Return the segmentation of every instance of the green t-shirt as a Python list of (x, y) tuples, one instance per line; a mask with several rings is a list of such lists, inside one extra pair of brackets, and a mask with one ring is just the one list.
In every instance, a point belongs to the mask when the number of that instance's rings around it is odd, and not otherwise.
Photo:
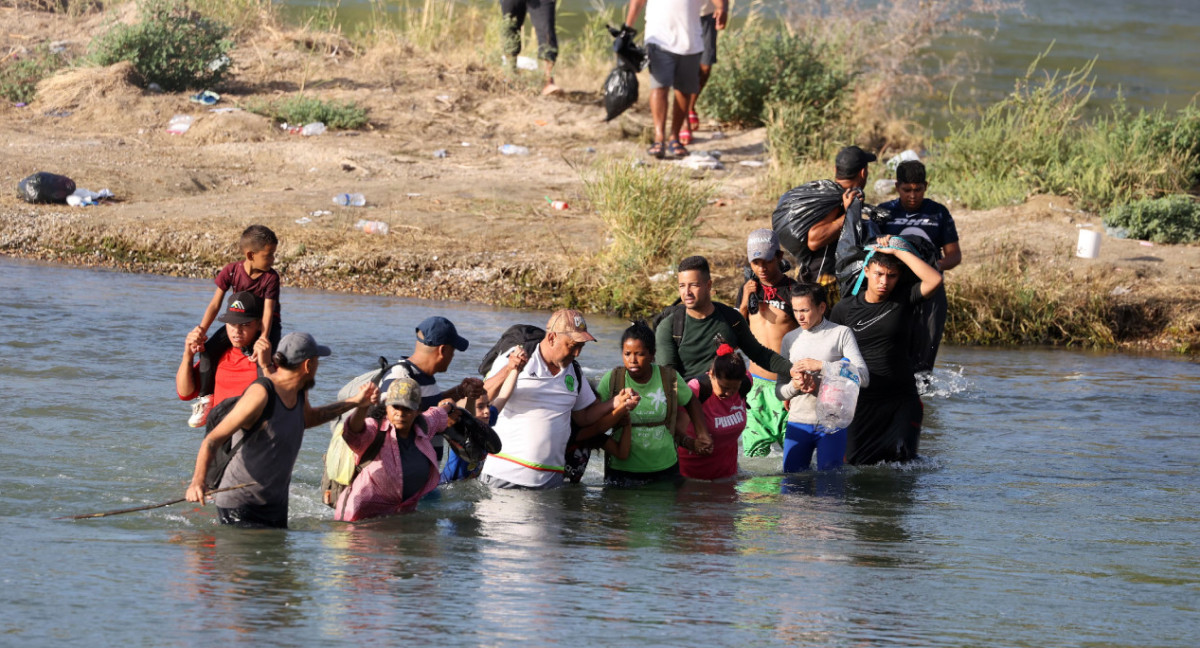
[[(670, 468), (678, 459), (674, 442), (673, 431), (667, 429), (666, 395), (663, 388), (660, 367), (653, 366), (652, 376), (645, 384), (638, 383), (627, 372), (625, 380), (625, 387), (634, 389), (642, 398), (631, 413), (632, 433), (629, 458), (622, 460), (612, 457), (607, 457), (610, 466), (615, 469), (629, 472), (650, 473)], [(692, 399), (692, 392), (681, 376), (676, 375), (677, 406), (685, 406)], [(603, 401), (613, 397), (611, 384), (613, 371), (609, 370), (602, 378), (598, 390)], [(613, 432), (613, 439), (619, 441), (624, 426), (617, 426)]]
[[(737, 347), (753, 362), (778, 374), (787, 374), (792, 364), (778, 353), (762, 345), (749, 330), (749, 326), (737, 311), (715, 301), (713, 307), (730, 311), (726, 317), (715, 311), (704, 319), (692, 318), (681, 307), (662, 319), (656, 329), (657, 360), (660, 365), (674, 367), (684, 377), (695, 377), (707, 372), (716, 354), (715, 336), (719, 335), (729, 343)], [(682, 339), (677, 349), (672, 335), (673, 320), (678, 315), (686, 318)]]

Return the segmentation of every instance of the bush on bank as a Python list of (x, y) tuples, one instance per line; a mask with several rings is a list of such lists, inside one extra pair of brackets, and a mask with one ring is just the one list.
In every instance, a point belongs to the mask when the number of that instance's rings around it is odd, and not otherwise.
[(192, 10), (182, 0), (142, 0), (139, 9), (139, 22), (132, 25), (115, 25), (93, 42), (92, 59), (99, 65), (106, 66), (122, 61), (130, 61), (148, 83), (157, 83), (166, 91), (176, 91), (211, 87), (222, 80), (230, 67), (229, 53), (234, 43), (228, 39), (230, 27)]
[(1200, 242), (1200, 204), (1190, 196), (1174, 195), (1165, 198), (1142, 200), (1112, 208), (1104, 218), (1103, 223), (1110, 228), (1120, 228), (1126, 230), (1128, 237), (1162, 243), (1175, 244)]

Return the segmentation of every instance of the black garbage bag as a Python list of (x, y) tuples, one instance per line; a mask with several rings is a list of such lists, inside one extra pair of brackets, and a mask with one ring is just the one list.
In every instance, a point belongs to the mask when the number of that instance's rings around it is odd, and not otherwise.
[(604, 84), (606, 117), (606, 121), (612, 120), (637, 102), (639, 86), (636, 74), (644, 68), (647, 58), (645, 49), (638, 46), (634, 40), (637, 31), (625, 26), (617, 29), (608, 24), (607, 28), (614, 38), (613, 49), (616, 59), (615, 66), (608, 76)]
[(469, 465), (474, 465), (480, 462), (490, 453), (499, 453), (502, 449), (501, 440), (492, 428), (484, 422), (478, 420), (464, 409), (459, 408), (459, 420), (444, 430), (443, 436), (454, 452)]
[(619, 63), (610, 73), (604, 84), (606, 116), (605, 121), (611, 121), (637, 102), (639, 87), (636, 73), (624, 68)]
[(871, 210), (867, 210), (868, 218), (864, 219), (864, 206), (861, 195), (855, 197), (848, 208), (836, 249), (835, 264), (835, 272), (842, 297), (851, 294), (863, 267), (868, 254), (867, 246), (875, 244), (880, 235), (880, 230), (875, 221), (870, 218)]
[(20, 181), (18, 185), (18, 196), (29, 203), (65, 203), (68, 196), (76, 191), (76, 183), (68, 177), (46, 172), (37, 172)]
[(807, 236), (810, 228), (842, 203), (843, 188), (832, 180), (818, 180), (801, 185), (790, 190), (781, 197), (772, 215), (772, 227), (779, 238), (782, 247), (800, 261), (809, 255)]

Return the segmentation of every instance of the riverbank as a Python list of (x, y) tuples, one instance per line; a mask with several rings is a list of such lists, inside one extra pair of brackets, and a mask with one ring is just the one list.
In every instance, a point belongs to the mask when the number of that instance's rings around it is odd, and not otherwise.
[[(579, 171), (602, 157), (644, 159), (642, 134), (651, 121), (645, 103), (606, 125), (598, 78), (582, 67), (558, 74), (563, 96), (538, 97), (536, 72), (518, 78), (474, 60), (457, 61), (396, 42), (358, 51), (334, 38), (314, 38), (310, 31), (266, 29), (237, 44), (234, 72), (215, 108), (247, 107), (302, 91), (329, 101), (353, 101), (368, 110), (369, 128), (310, 137), (287, 134), (265, 117), (243, 110), (220, 113), (187, 101), (187, 93), (157, 94), (142, 89), (119, 68), (72, 71), (70, 92), (0, 109), (8, 162), (0, 172), (0, 185), (11, 187), (35, 170), (70, 175), (81, 188), (113, 190), (116, 201), (91, 208), (23, 204), (10, 191), (0, 196), (0, 254), (177, 276), (208, 277), (235, 256), (234, 241), (245, 225), (256, 222), (272, 227), (281, 237), (278, 265), (286, 285), (535, 308), (563, 303), (606, 245), (607, 232), (583, 197)], [(1200, 267), (1200, 248), (1104, 239), (1098, 260), (1072, 257), (1080, 225), (1101, 229), (1099, 216), (1076, 211), (1063, 199), (1039, 196), (1021, 205), (980, 212), (953, 209), (964, 248), (964, 265), (947, 275), (951, 298), (962, 295), (952, 335), (960, 342), (987, 341), (972, 332), (996, 300), (983, 288), (1027, 280), (1033, 302), (1058, 291), (1104, 304), (1112, 339), (1098, 333), (1095, 344), (1194, 353), (1200, 346), (1200, 303), (1194, 271)], [(767, 171), (739, 162), (767, 160), (762, 130), (720, 133), (706, 121), (692, 150), (720, 150), (725, 170), (694, 173), (718, 184), (716, 199), (701, 213), (702, 225), (690, 249), (709, 256), (717, 268), (718, 292), (731, 300), (741, 276), (746, 233), (768, 225), (775, 198), (759, 190)], [(80, 53), (105, 19), (0, 8), (0, 33), (21, 34), (28, 45), (55, 40)], [(345, 191), (365, 194), (366, 208), (336, 207), (330, 198)], [(166, 125), (175, 114), (191, 114), (196, 121), (183, 135), (167, 134)], [(363, 233), (353, 226), (360, 219), (385, 221), (391, 228), (386, 237)], [(528, 156), (503, 156), (496, 149), (504, 143), (526, 146)], [(570, 210), (552, 210), (545, 198), (568, 201)]]

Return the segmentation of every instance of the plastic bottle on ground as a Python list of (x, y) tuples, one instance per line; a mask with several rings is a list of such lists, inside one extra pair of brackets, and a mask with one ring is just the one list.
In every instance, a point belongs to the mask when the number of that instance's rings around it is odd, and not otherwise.
[(505, 144), (497, 148), (502, 155), (528, 155), (530, 150), (526, 147), (512, 144)]
[(365, 205), (365, 197), (359, 193), (343, 193), (335, 196), (332, 198), (333, 203), (342, 206), (353, 206), (360, 207)]
[(300, 130), (300, 134), (303, 136), (311, 136), (320, 135), (326, 132), (326, 127), (324, 123), (320, 122), (315, 122), (304, 125)]
[(389, 230), (389, 226), (386, 222), (362, 219), (355, 223), (355, 228), (369, 234), (388, 234)]

